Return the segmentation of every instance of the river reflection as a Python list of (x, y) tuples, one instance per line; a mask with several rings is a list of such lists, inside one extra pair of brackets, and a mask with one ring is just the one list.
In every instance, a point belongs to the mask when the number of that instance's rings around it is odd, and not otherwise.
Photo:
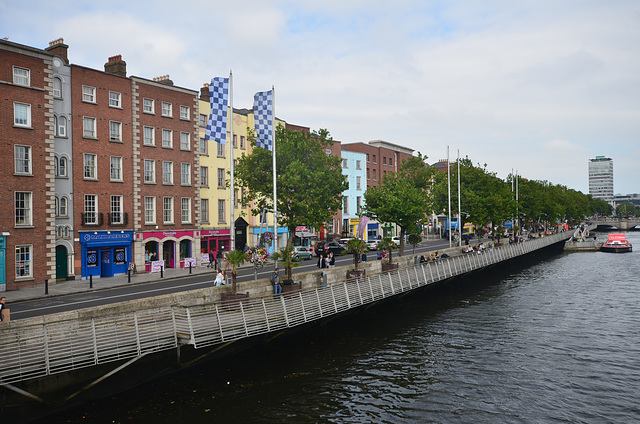
[(322, 423), (495, 423), (540, 422), (627, 423), (640, 421), (640, 408), (637, 399), (640, 387), (640, 233), (628, 233), (636, 251), (626, 254), (587, 252), (558, 254), (525, 268), (477, 275), (445, 290), (427, 291), (379, 306), (283, 340), (278, 339), (234, 357), (203, 365), (124, 393), (67, 410), (39, 422), (54, 423)]

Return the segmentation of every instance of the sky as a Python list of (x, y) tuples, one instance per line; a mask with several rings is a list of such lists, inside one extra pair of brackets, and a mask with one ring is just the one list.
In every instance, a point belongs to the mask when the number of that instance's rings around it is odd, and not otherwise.
[(69, 45), (69, 60), (74, 64), (102, 70), (108, 57), (120, 54), (127, 63), (128, 75), (150, 78), (168, 74), (177, 86), (198, 90), (213, 77), (233, 75), (233, 103), (236, 108), (252, 108), (253, 93), (275, 87), (276, 116), (290, 123), (316, 129), (327, 128), (335, 140), (347, 143), (381, 140), (408, 147), (427, 156), (429, 163), (449, 158), (465, 157), (504, 178), (513, 171), (525, 178), (561, 184), (588, 194), (588, 160), (602, 155), (614, 159), (614, 193), (640, 193), (640, 2), (636, 0), (439, 1), (421, 0), (323, 0), (167, 1), (163, 0), (25, 1), (0, 3), (0, 38), (39, 48), (60, 37)]

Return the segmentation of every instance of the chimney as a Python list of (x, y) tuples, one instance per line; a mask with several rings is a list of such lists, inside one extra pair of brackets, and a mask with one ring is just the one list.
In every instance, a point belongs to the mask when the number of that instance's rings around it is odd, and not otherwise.
[(152, 78), (154, 79), (152, 80), (161, 84), (172, 86), (174, 85), (173, 81), (170, 79), (169, 75), (165, 75), (161, 76)]
[(210, 101), (209, 94), (209, 83), (204, 83), (203, 87), (201, 87), (200, 92), (200, 100), (202, 100), (208, 102)]
[(49, 43), (49, 47), (45, 49), (54, 55), (59, 57), (63, 59), (66, 64), (69, 64), (68, 55), (68, 45), (64, 44), (63, 38), (59, 38), (50, 42)]
[(108, 61), (104, 66), (105, 72), (110, 74), (119, 76), (126, 77), (126, 62), (122, 60), (122, 55), (117, 55), (109, 57)]

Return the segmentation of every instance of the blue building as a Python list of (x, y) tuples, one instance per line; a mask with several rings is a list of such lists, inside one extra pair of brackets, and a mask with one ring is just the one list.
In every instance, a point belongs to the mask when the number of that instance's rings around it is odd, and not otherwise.
[(367, 236), (365, 229), (359, 233), (360, 216), (364, 205), (364, 194), (367, 188), (366, 171), (366, 153), (353, 152), (342, 149), (341, 153), (342, 159), (342, 172), (347, 178), (349, 184), (349, 188), (343, 192), (343, 201), (342, 216), (343, 220), (342, 233), (343, 237), (359, 237), (366, 240)]

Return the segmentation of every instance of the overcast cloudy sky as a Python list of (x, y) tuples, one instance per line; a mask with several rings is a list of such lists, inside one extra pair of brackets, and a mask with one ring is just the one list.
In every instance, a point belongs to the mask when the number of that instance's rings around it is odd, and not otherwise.
[(225, 76), (234, 71), (234, 107), (251, 107), (254, 93), (276, 87), (276, 115), (290, 123), (329, 130), (335, 139), (347, 143), (379, 139), (412, 148), (428, 156), (430, 163), (444, 158), (450, 145), (451, 157), (466, 156), (504, 177), (514, 168), (525, 178), (546, 180), (588, 193), (587, 161), (599, 154), (613, 158), (615, 193), (640, 193), (640, 0), (515, 1), (341, 0), (306, 1), (302, 0), (184, 1), (36, 1), (0, 2), (0, 36), (15, 42), (42, 48), (61, 36), (69, 47), (70, 62), (102, 70), (107, 57), (122, 53), (129, 74), (148, 78), (168, 74), (176, 85), (197, 90), (214, 76)]

